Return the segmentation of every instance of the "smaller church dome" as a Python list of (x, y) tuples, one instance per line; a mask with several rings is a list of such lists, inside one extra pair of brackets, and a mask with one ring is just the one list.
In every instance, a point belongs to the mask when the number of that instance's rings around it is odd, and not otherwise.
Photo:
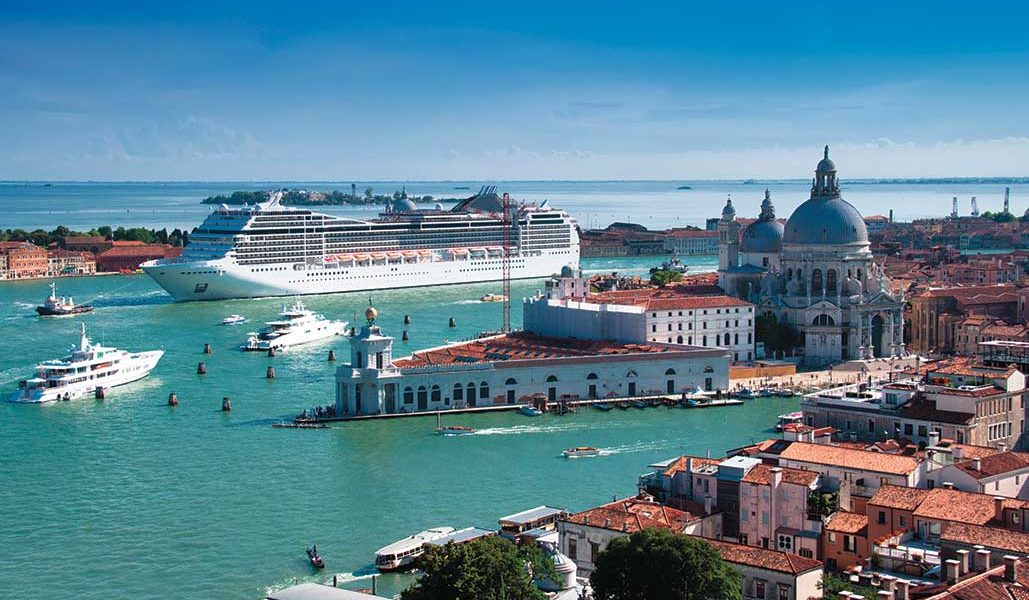
[(827, 173), (837, 171), (835, 164), (829, 157), (829, 148), (827, 144), (824, 148), (824, 154), (823, 158), (816, 166), (816, 172)]
[(727, 200), (726, 204), (722, 211), (722, 219), (728, 221), (734, 219), (736, 215), (736, 211), (732, 204), (731, 195)]
[(370, 305), (365, 311), (365, 315), (366, 319), (370, 322), (374, 322), (376, 320), (378, 313), (377, 309), (376, 309)]
[(575, 275), (573, 268), (569, 265), (564, 265), (561, 269), (560, 273), (561, 277), (567, 278)]
[(749, 225), (744, 232), (741, 240), (740, 251), (746, 253), (779, 253), (784, 232), (784, 228), (782, 224), (776, 221), (757, 220)]
[(414, 202), (408, 199), (404, 198), (399, 200), (395, 200), (392, 205), (394, 212), (410, 212), (416, 210), (416, 206)]

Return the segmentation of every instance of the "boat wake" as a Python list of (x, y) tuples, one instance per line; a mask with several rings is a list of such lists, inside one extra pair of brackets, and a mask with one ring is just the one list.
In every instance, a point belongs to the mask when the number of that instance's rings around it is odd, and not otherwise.
[(13, 302), (13, 305), (20, 309), (34, 309), (36, 306), (36, 304), (28, 303), (26, 302), (17, 301)]
[(476, 431), (473, 435), (514, 435), (563, 432), (590, 429), (596, 429), (596, 426), (586, 423), (550, 425), (525, 425), (506, 427), (487, 428)]
[(466, 299), (464, 300), (460, 300), (452, 302), (451, 304), (458, 305), (467, 305), (480, 304), (484, 303), (480, 300)]
[(658, 450), (664, 450), (674, 446), (677, 442), (673, 440), (651, 440), (603, 448), (599, 448), (601, 456), (605, 456), (623, 454), (629, 454), (647, 452)]

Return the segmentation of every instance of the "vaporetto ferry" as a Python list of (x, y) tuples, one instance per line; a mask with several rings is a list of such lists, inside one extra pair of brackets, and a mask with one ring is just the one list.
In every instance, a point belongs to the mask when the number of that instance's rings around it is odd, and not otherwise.
[(179, 301), (316, 294), (493, 281), (502, 279), (505, 243), (510, 250), (511, 279), (540, 278), (559, 272), (562, 267), (579, 265), (579, 240), (574, 219), (566, 212), (543, 203), (507, 202), (510, 217), (504, 218), (505, 204), (492, 187), (485, 189), (447, 209), (437, 204), (434, 208), (419, 209), (408, 199), (395, 200), (375, 219), (363, 220), (318, 213), (305, 208), (282, 206), (280, 194), (275, 194), (265, 203), (239, 207), (219, 206), (190, 237), (188, 245), (180, 257), (145, 262), (141, 268)]

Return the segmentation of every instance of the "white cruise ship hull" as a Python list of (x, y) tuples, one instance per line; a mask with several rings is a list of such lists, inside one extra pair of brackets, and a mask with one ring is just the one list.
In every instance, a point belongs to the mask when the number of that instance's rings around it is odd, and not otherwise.
[(131, 383), (145, 377), (155, 368), (159, 361), (163, 357), (164, 351), (158, 350), (131, 354), (123, 359), (116, 374), (103, 378), (102, 382), (88, 379), (84, 381), (51, 388), (47, 387), (43, 388), (19, 389), (10, 396), (9, 401), (19, 403), (44, 403), (67, 399), (73, 400), (94, 395), (97, 387), (102, 387), (106, 389)]
[[(204, 300), (321, 294), (498, 281), (503, 278), (501, 258), (492, 257), (480, 259), (428, 261), (397, 264), (382, 264), (333, 268), (315, 267), (296, 271), (292, 265), (274, 265), (269, 269), (238, 265), (230, 257), (206, 261), (180, 262), (173, 259), (145, 262), (141, 268), (178, 301)], [(543, 278), (559, 273), (565, 265), (577, 266), (579, 260), (578, 245), (555, 251), (542, 250), (533, 256), (516, 256), (511, 259), (511, 279)]]

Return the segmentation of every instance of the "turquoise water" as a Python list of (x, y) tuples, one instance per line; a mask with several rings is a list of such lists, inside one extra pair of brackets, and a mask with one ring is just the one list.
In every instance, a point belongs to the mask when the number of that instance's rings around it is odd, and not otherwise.
[[(257, 322), (273, 317), (281, 301), (259, 300), (174, 304), (144, 275), (61, 280), (61, 292), (94, 302), (98, 311), (83, 318), (94, 338), (129, 350), (163, 348), (168, 354), (147, 380), (113, 390), (106, 401), (85, 400), (41, 406), (0, 404), (0, 582), (11, 597), (35, 598), (74, 595), (81, 598), (261, 598), (266, 590), (300, 580), (325, 580), (333, 573), (356, 574), (351, 586), (367, 586), (375, 548), (434, 525), (495, 527), (500, 516), (545, 503), (577, 510), (633, 492), (636, 478), (649, 463), (683, 453), (714, 453), (772, 435), (775, 415), (797, 408), (795, 400), (756, 400), (743, 407), (697, 410), (650, 409), (529, 418), (514, 414), (451, 416), (444, 421), (478, 427), (479, 435), (453, 438), (436, 437), (432, 417), (334, 425), (328, 430), (276, 430), (270, 425), (313, 405), (333, 402), (333, 365), (324, 360), (330, 346), (343, 358), (348, 348), (342, 339), (270, 358), (234, 350), (250, 327), (218, 327), (221, 317), (238, 312)], [(499, 326), (501, 305), (476, 302), (497, 283), (374, 293), (383, 329), (399, 338), (404, 314), (412, 315), (410, 343), (397, 342), (397, 355)], [(46, 295), (46, 281), (0, 283), (0, 390), (10, 391), (36, 361), (61, 355), (76, 338), (77, 320), (43, 320), (32, 316), (32, 307)], [(308, 297), (309, 306), (332, 317), (349, 319), (368, 302), (365, 294)], [(652, 260), (584, 260), (586, 269), (644, 271)], [(605, 448), (605, 456), (572, 462), (559, 457), (562, 448), (585, 444)], [(329, 565), (324, 574), (313, 573), (304, 560), (303, 549), (316, 542)], [(542, 284), (515, 281), (514, 297), (527, 296)], [(380, 579), (379, 591), (396, 592), (408, 579)], [(713, 267), (713, 256), (690, 260), (696, 271)], [(219, 412), (222, 396), (232, 398), (232, 413)], [(179, 407), (165, 406), (171, 391), (178, 393)], [(264, 379), (267, 364), (276, 366), (276, 380)], [(196, 364), (205, 360), (209, 375), (196, 376)], [(205, 341), (213, 344), (213, 355), (201, 354)], [(457, 329), (446, 327), (450, 315), (457, 318)]]

